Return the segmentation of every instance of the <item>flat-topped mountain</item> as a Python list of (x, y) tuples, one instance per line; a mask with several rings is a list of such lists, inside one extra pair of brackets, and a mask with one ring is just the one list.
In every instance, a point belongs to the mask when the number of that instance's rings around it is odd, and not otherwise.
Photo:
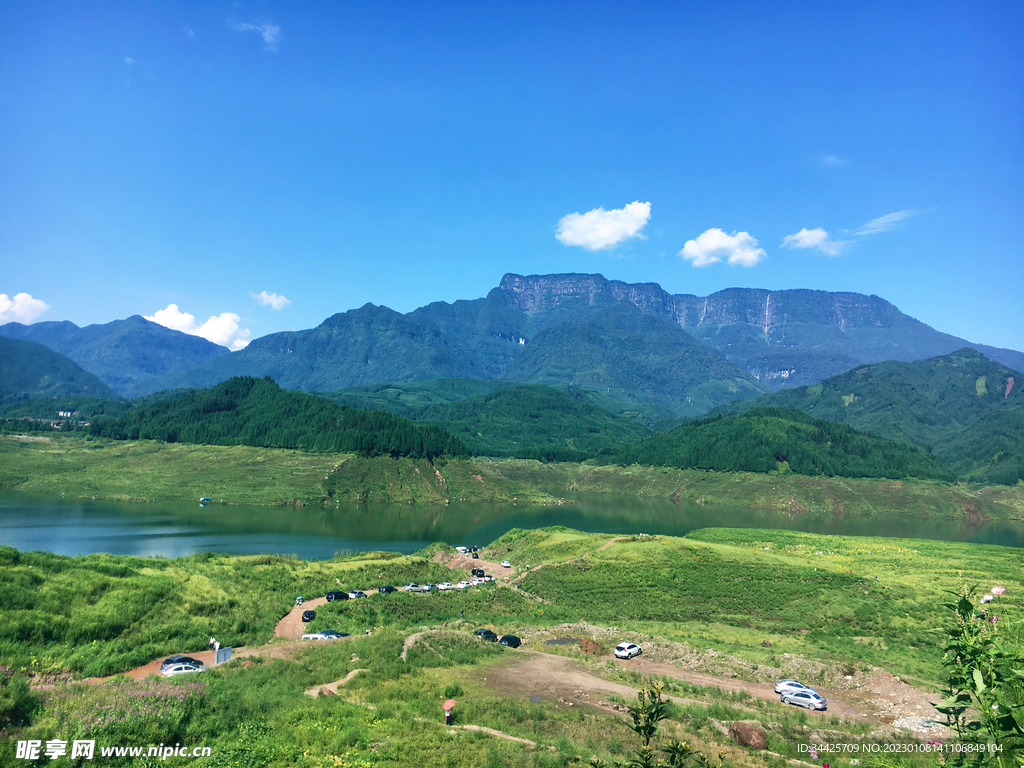
[(815, 383), (860, 364), (894, 360), (912, 361), (950, 353), (969, 346), (1008, 366), (1019, 369), (1024, 367), (1024, 353), (974, 343), (939, 331), (903, 313), (882, 298), (855, 293), (795, 289), (782, 291), (730, 288), (705, 297), (668, 293), (655, 283), (629, 284), (594, 275), (571, 274), (535, 276), (505, 275), (499, 288), (510, 303), (532, 316), (547, 318), (574, 317), (625, 299), (644, 312), (673, 322), (772, 389)]

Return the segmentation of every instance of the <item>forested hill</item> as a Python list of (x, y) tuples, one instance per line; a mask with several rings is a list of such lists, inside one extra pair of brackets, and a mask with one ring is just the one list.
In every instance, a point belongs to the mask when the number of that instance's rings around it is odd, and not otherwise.
[(952, 471), (916, 447), (859, 432), (843, 424), (816, 419), (796, 410), (763, 407), (749, 410), (738, 416), (726, 415), (695, 420), (637, 443), (601, 451), (598, 463), (627, 465), (632, 464), (752, 472), (787, 471), (807, 475), (901, 479), (910, 477), (951, 481), (956, 478)]
[(732, 404), (715, 410), (735, 413), (753, 407), (768, 406), (797, 409), (812, 416), (841, 422), (853, 428), (917, 445), (956, 471), (961, 479), (973, 482), (1012, 484), (1024, 478), (1024, 375), (967, 348), (948, 355), (910, 363), (891, 361), (858, 368), (815, 385), (783, 391)]
[(318, 452), (353, 452), (368, 456), (431, 458), (442, 456), (468, 456), (468, 451), (463, 443), (441, 427), (417, 424), (405, 418), (381, 411), (368, 411), (337, 404), (317, 396), (282, 389), (270, 378), (234, 377), (212, 388), (184, 390), (138, 404), (127, 413), (115, 419), (99, 417), (90, 426), (91, 435), (118, 439), (154, 439), (168, 442), (286, 448)]
[[(73, 395), (87, 395), (100, 398), (113, 398), (117, 396), (98, 377), (84, 370), (71, 360), (39, 343), (0, 336), (0, 404), (35, 398), (52, 398)], [(56, 407), (46, 414), (46, 418), (56, 418)]]

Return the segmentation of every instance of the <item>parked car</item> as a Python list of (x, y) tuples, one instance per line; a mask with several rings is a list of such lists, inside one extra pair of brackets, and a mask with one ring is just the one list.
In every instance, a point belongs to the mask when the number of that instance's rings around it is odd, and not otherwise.
[(170, 665), (161, 669), (161, 674), (165, 676), (174, 676), (178, 675), (202, 672), (209, 668), (202, 664), (193, 664), (179, 663)]
[(393, 586), (389, 586), (381, 586), (378, 590), (379, 593), (389, 594), (398, 590)]
[(493, 631), (489, 630), (485, 630), (478, 635), (482, 641), (493, 642), (498, 642), (498, 636)]
[(479, 568), (475, 568), (471, 570), (471, 575), (474, 577), (482, 577), (485, 575), (485, 571)]
[(512, 567), (510, 561), (506, 560), (504, 560), (500, 562), (501, 567), (507, 568), (511, 568)]
[(185, 664), (200, 665), (204, 664), (200, 660), (184, 655), (173, 655), (164, 660), (161, 665), (161, 670), (176, 664)]
[(500, 644), (509, 647), (516, 648), (520, 647), (522, 641), (519, 637), (512, 635), (504, 635), (499, 639)]
[(802, 706), (808, 709), (817, 710), (825, 710), (827, 707), (826, 700), (816, 693), (809, 690), (782, 693), (781, 697), (782, 703)]
[(642, 650), (640, 646), (634, 643), (628, 642), (624, 642), (615, 647), (614, 653), (615, 657), (621, 659), (629, 659), (641, 654)]
[(435, 591), (439, 588), (436, 584), (428, 583), (423, 585), (424, 591)]
[(471, 587), (472, 586), (479, 586), (483, 584), (484, 583), (482, 579), (476, 578), (474, 578), (470, 580)]
[(301, 639), (308, 640), (321, 640), (338, 639), (350, 636), (350, 633), (339, 632), (334, 630), (323, 630), (319, 632), (303, 634)]
[(487, 628), (481, 627), (474, 630), (473, 634), (479, 637), (489, 633), (493, 634), (493, 631)]
[(329, 602), (341, 600), (345, 600), (349, 599), (349, 595), (342, 591), (334, 590), (327, 593), (326, 600)]
[(471, 554), (472, 559), (479, 559), (479, 557), (478, 553), (474, 551)]
[(348, 599), (354, 599), (364, 598), (368, 595), (361, 591), (356, 590), (348, 593)]
[(461, 581), (455, 586), (459, 589), (464, 589), (468, 588), (472, 586), (470, 582), (468, 581)]
[(301, 618), (302, 622), (306, 623), (310, 622), (314, 620), (316, 616), (316, 612), (313, 610), (307, 610), (302, 613)]
[(817, 695), (818, 691), (795, 680), (786, 679), (775, 682), (774, 687), (775, 692), (779, 694), (802, 692), (808, 691)]
[(455, 586), (449, 582), (445, 582), (437, 585), (438, 590), (445, 591), (450, 590), (455, 588)]
[(494, 577), (488, 574), (484, 574), (486, 575), (479, 577), (481, 581), (486, 582), (492, 582), (494, 581)]
[(404, 586), (403, 589), (408, 592), (423, 592), (430, 591), (424, 587), (416, 583), (411, 583)]

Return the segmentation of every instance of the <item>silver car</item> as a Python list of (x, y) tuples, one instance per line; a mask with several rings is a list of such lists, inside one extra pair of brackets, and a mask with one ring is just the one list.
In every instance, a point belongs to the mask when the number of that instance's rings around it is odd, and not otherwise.
[(781, 703), (798, 705), (813, 710), (825, 710), (827, 707), (826, 700), (817, 694), (809, 690), (804, 691), (788, 692), (781, 694)]
[(207, 671), (208, 667), (202, 664), (177, 663), (167, 666), (161, 670), (161, 674), (165, 676), (173, 676)]

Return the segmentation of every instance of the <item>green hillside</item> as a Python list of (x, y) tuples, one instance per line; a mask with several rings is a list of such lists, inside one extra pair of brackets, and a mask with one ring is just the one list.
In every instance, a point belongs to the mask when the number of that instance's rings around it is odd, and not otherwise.
[[(116, 398), (115, 393), (95, 375), (87, 372), (69, 359), (36, 342), (0, 336), (0, 404), (35, 398), (50, 398), (74, 395), (88, 395), (101, 398)], [(47, 418), (57, 418), (55, 412)]]
[(962, 349), (955, 353), (912, 363), (891, 361), (858, 368), (815, 385), (783, 391), (724, 406), (716, 412), (740, 412), (749, 408), (767, 406), (797, 409), (818, 418), (842, 422), (855, 428), (916, 445), (955, 470), (962, 479), (978, 482), (1014, 483), (1024, 475), (1024, 375), (989, 359), (972, 349)]
[(90, 427), (91, 435), (122, 440), (155, 440), (210, 445), (242, 445), (273, 448), (292, 448), (315, 452), (353, 452), (370, 456), (381, 455), (424, 458), (467, 455), (467, 450), (462, 443), (440, 427), (418, 424), (386, 412), (360, 410), (336, 404), (317, 396), (283, 390), (269, 378), (236, 377), (207, 390), (185, 390), (137, 404), (127, 413), (115, 419), (97, 419)]
[(580, 460), (603, 448), (642, 439), (653, 432), (638, 422), (612, 414), (581, 400), (582, 392), (574, 387), (567, 393), (542, 385), (520, 385), (503, 388), (491, 393), (448, 404), (431, 406), (422, 412), (420, 419), (441, 424), (465, 443), (474, 455), (501, 456), (561, 461)]
[(353, 387), (317, 393), (340, 404), (358, 408), (384, 410), (413, 419), (419, 419), (425, 410), (432, 406), (448, 404), (494, 392), (504, 387), (516, 386), (515, 382), (504, 380), (491, 381), (476, 379), (437, 379), (426, 381), (403, 383), (388, 383)]
[(525, 382), (574, 386), (602, 391), (618, 401), (635, 404), (653, 403), (663, 406), (678, 416), (703, 414), (715, 405), (750, 396), (763, 389), (751, 376), (734, 364), (726, 361), (712, 349), (694, 339), (677, 325), (643, 313), (630, 302), (621, 301), (578, 322), (558, 325), (537, 335), (508, 369), (506, 377)]
[(727, 471), (786, 472), (815, 476), (867, 477), (901, 479), (910, 477), (951, 481), (955, 476), (950, 470), (917, 448), (857, 431), (845, 425), (813, 418), (799, 411), (776, 408), (754, 408), (737, 416), (725, 415), (706, 418), (685, 424), (637, 443), (603, 451), (597, 461), (623, 465), (634, 464)]

